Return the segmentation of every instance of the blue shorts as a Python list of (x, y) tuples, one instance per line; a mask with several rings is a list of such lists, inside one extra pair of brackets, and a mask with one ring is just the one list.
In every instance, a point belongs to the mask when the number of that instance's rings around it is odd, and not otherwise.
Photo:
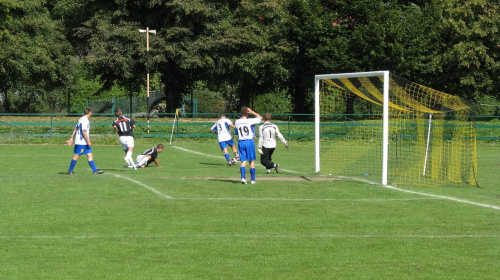
[(227, 141), (221, 142), (219, 142), (219, 143), (221, 150), (222, 151), (229, 146), (232, 147), (230, 146), (234, 146), (234, 142), (232, 139)]
[(248, 139), (250, 140), (243, 140), (238, 142), (238, 147), (240, 159), (241, 162), (248, 161), (255, 161), (256, 159), (255, 147), (255, 143), (253, 139)]
[(75, 145), (74, 149), (74, 153), (80, 156), (83, 155), (87, 154), (91, 154), (92, 152), (91, 147), (87, 145)]

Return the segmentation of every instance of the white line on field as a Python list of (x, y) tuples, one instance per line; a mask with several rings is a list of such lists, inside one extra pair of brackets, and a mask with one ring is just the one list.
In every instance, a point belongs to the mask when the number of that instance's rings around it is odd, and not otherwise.
[(492, 205), (474, 202), (447, 196), (437, 195), (424, 193), (413, 191), (403, 189), (392, 186), (386, 185), (388, 186), (383, 186), (383, 187), (403, 192), (414, 194), (426, 196), (437, 198), (454, 201), (457, 202), (464, 203), (481, 207), (494, 209), (496, 210), (500, 210), (500, 207)]
[[(431, 194), (413, 191), (403, 189), (388, 185), (384, 186), (375, 182), (370, 181), (361, 179), (344, 177), (339, 177), (346, 179), (352, 179), (367, 183), (374, 185), (378, 185), (390, 189), (417, 195), (426, 196), (441, 199), (453, 201), (466, 204), (478, 206), (491, 209), (500, 210), (500, 207), (492, 205), (474, 202), (452, 197)], [(134, 180), (124, 177), (126, 179), (131, 181), (136, 182), (142, 186), (166, 198), (172, 199), (172, 197), (163, 194), (155, 189)], [(219, 158), (219, 156), (212, 155), (198, 152), (175, 146), (171, 146), (184, 151), (206, 156), (210, 157)], [(294, 172), (293, 170), (288, 172)], [(116, 175), (114, 175), (120, 177), (122, 176)]]
[[(190, 150), (176, 146), (172, 146), (172, 147), (183, 151), (205, 156), (215, 158), (221, 158), (221, 156), (217, 156), (209, 154), (207, 154), (195, 151)], [(298, 173), (298, 172), (290, 170), (280, 168), (280, 171), (283, 171), (291, 173)]]
[(400, 201), (424, 200), (439, 199), (437, 198), (406, 198), (384, 199), (346, 199), (312, 198), (232, 198), (226, 197), (228, 198), (175, 198), (178, 200), (208, 200), (231, 201), (306, 201), (304, 202), (311, 201), (328, 201), (349, 202), (377, 202)]
[(195, 151), (190, 150), (176, 146), (171, 146), (174, 148), (184, 151), (200, 155), (203, 155), (208, 157), (217, 158), (222, 158), (222, 156), (217, 156), (209, 154), (207, 154)]
[(407, 193), (430, 197), (458, 202), (482, 207), (487, 208), (495, 209), (496, 210), (500, 210), (500, 207), (492, 205), (474, 202), (461, 199), (447, 196), (431, 194), (402, 189), (395, 186), (387, 185), (385, 186), (379, 183), (361, 179), (348, 177), (343, 177), (339, 176), (339, 178), (354, 180), (360, 181), (365, 183), (369, 183), (369, 184), (381, 186), (385, 188), (394, 190)]
[(211, 239), (245, 238), (260, 239), (271, 239), (269, 238), (284, 239), (324, 238), (339, 239), (364, 239), (368, 238), (393, 239), (451, 239), (492, 238), (496, 239), (500, 238), (500, 235), (371, 235), (367, 234), (367, 235), (321, 234), (313, 234), (309, 235), (299, 234), (278, 234), (274, 235), (266, 234), (259, 235), (259, 234), (246, 235), (238, 234), (166, 234), (164, 235), (83, 235), (71, 236), (51, 235), (27, 236), (23, 235), (13, 236), (0, 236), (0, 239), (65, 239), (120, 239), (143, 238), (149, 239), (154, 238), (162, 239), (167, 238), (188, 238)]
[(143, 183), (127, 177), (121, 175), (115, 174), (107, 173), (105, 174), (110, 174), (115, 176), (116, 177), (124, 179), (132, 182), (138, 185), (143, 187), (148, 190), (164, 198), (169, 199), (175, 199), (172, 197), (162, 193), (154, 188)]

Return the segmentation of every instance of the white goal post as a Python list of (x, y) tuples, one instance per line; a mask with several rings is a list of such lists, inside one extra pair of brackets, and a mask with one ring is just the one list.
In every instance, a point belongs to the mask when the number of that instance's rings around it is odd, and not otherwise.
[(316, 75), (315, 78), (315, 172), (319, 173), (321, 168), (320, 163), (320, 81), (324, 79), (337, 79), (344, 78), (367, 77), (383, 77), (383, 114), (382, 137), (382, 157), (381, 161), (382, 169), (381, 185), (387, 185), (388, 179), (389, 135), (389, 71), (373, 71), (371, 72), (364, 72), (350, 73), (334, 74)]

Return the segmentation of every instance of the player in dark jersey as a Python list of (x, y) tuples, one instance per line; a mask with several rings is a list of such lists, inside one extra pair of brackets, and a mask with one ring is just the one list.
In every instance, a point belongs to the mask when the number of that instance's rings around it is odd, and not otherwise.
[(164, 167), (159, 164), (158, 158), (158, 154), (164, 151), (164, 144), (158, 144), (156, 148), (154, 147), (151, 148), (147, 150), (140, 155), (137, 156), (136, 160), (137, 164), (134, 166), (137, 168), (144, 168), (148, 166), (152, 163), (154, 162), (157, 167)]
[(133, 119), (123, 116), (122, 111), (117, 108), (114, 112), (117, 118), (112, 124), (116, 134), (119, 136), (119, 140), (126, 155), (124, 159), (129, 166), (135, 166), (132, 156), (134, 147), (134, 137), (133, 130), (135, 127), (135, 123)]

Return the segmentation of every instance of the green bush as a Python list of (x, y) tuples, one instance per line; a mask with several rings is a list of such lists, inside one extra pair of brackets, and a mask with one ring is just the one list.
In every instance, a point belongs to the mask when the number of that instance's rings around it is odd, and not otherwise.
[(289, 113), (293, 111), (293, 107), (291, 95), (290, 97), (285, 90), (281, 90), (281, 91), (263, 94), (255, 97), (253, 104), (254, 104), (252, 109), (258, 113), (263, 114), (268, 112), (272, 114), (285, 114)]

